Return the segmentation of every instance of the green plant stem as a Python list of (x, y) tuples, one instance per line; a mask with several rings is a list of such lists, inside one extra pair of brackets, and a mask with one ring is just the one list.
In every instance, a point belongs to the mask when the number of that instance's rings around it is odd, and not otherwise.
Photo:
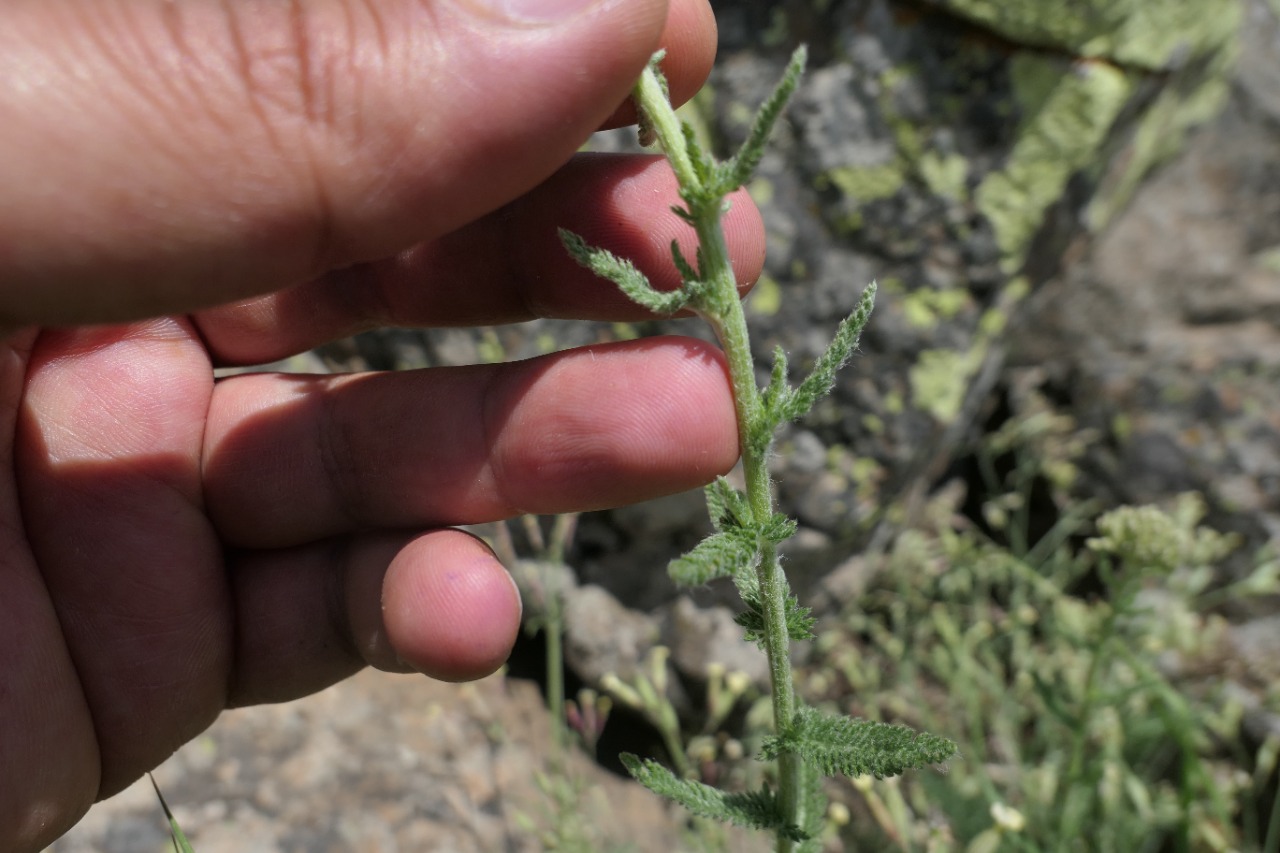
[(537, 519), (533, 516), (524, 516), (525, 529), (544, 569), (542, 573), (543, 586), (546, 591), (546, 609), (544, 630), (545, 642), (546, 699), (552, 722), (552, 763), (558, 772), (564, 760), (568, 730), (564, 691), (564, 658), (563, 653), (564, 627), (562, 594), (550, 569), (564, 563), (566, 550), (576, 525), (577, 513), (567, 513), (556, 516), (549, 539), (543, 537)]
[[(692, 306), (714, 329), (726, 354), (735, 403), (747, 498), (755, 522), (764, 523), (775, 513), (766, 462), (770, 443), (757, 437), (771, 431), (763, 422), (764, 408), (756, 381), (746, 321), (721, 224), (722, 200), (706, 198), (701, 182), (691, 160), (679, 122), (652, 68), (646, 69), (633, 93), (675, 172), (702, 248), (699, 273), (706, 286)], [(761, 558), (757, 571), (765, 620), (765, 642), (769, 666), (775, 731), (789, 725), (796, 716), (796, 700), (790, 658), (790, 644), (785, 615), (787, 587), (774, 542), (762, 542)], [(801, 795), (803, 767), (797, 754), (785, 750), (778, 756), (778, 788), (783, 814), (793, 825), (802, 826)], [(776, 849), (781, 853), (794, 851), (794, 842), (779, 836)]]
[(567, 726), (567, 720), (564, 696), (563, 635), (564, 627), (558, 591), (552, 591), (548, 598), (545, 631), (545, 652), (546, 696), (551, 717), (552, 739), (552, 761), (555, 769), (559, 771), (564, 757)]
[(1110, 662), (1110, 648), (1115, 632), (1118, 613), (1113, 605), (1099, 628), (1083, 684), (1081, 704), (1075, 715), (1076, 722), (1072, 735), (1067, 768), (1058, 788), (1054, 811), (1060, 824), (1057, 834), (1060, 849), (1064, 850), (1069, 848), (1073, 834), (1071, 830), (1069, 800), (1072, 792), (1085, 787), (1080, 784), (1085, 768), (1085, 753), (1089, 735), (1089, 722), (1093, 717), (1096, 705), (1100, 697), (1097, 685), (1102, 673), (1102, 667)]

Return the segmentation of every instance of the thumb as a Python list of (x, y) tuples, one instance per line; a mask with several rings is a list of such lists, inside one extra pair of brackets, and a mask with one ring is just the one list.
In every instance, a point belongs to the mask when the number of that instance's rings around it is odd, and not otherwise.
[(666, 0), (252, 0), (12, 0), (0, 7), (0, 119), (0, 326), (114, 320), (188, 310), (282, 287), (331, 268), (380, 257), (447, 232), (525, 192), (552, 173), (623, 100), (664, 30)]

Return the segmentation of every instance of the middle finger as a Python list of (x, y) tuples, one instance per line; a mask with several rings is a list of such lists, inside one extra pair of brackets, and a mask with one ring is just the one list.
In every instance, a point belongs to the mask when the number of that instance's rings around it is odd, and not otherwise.
[(517, 363), (343, 376), (242, 375), (223, 380), (214, 388), (203, 454), (206, 507), (223, 540), (236, 547), (286, 547), (361, 529), (422, 528), (484, 522), (526, 513), (545, 514), (606, 508), (697, 487), (730, 469), (738, 455), (737, 427), (724, 358), (716, 347), (690, 338), (658, 338), (572, 350)]

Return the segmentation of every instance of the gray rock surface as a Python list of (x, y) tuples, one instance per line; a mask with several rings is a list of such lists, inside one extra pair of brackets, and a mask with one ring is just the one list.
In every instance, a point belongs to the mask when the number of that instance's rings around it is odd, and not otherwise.
[(1280, 119), (1271, 84), (1280, 68), (1280, 28), (1273, 12), (1259, 2), (1249, 6), (1244, 51), (1228, 104), (1214, 122), (1193, 135), (1182, 154), (1153, 177), (1094, 244), (1032, 298), (1024, 321), (1013, 328), (1012, 370), (1035, 365), (1065, 411), (1104, 437), (1090, 448), (1086, 490), (1117, 502), (1150, 502), (1180, 491), (1199, 490), (1211, 498), (1215, 525), (1244, 533), (1255, 548), (1280, 536), (1280, 243)]
[[(551, 771), (548, 726), (542, 698), (533, 683), (492, 678), (467, 686), (368, 672), (301, 702), (232, 711), (156, 771), (155, 777), (198, 853), (418, 853), (491, 853), (545, 850), (554, 810), (537, 777)], [(597, 766), (580, 753), (571, 756), (565, 778), (577, 781), (576, 803), (591, 849), (678, 851), (685, 844), (679, 821), (651, 794)], [(50, 848), (49, 853), (164, 853), (171, 850), (162, 813), (146, 780), (93, 809), (80, 825)]]

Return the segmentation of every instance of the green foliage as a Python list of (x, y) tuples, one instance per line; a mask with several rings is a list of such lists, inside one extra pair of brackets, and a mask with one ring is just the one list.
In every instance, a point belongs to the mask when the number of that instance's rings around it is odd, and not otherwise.
[[(674, 264), (685, 286), (702, 282), (699, 270), (685, 258), (677, 242), (673, 240), (670, 247)], [(697, 257), (697, 265), (701, 266), (701, 258)]]
[(667, 315), (676, 313), (689, 302), (689, 294), (684, 290), (664, 292), (653, 288), (646, 277), (630, 261), (623, 259), (604, 249), (589, 246), (581, 236), (562, 228), (557, 231), (567, 251), (578, 263), (601, 277), (614, 282), (631, 300), (655, 313)]
[(694, 815), (720, 820), (748, 828), (770, 830), (791, 841), (802, 841), (807, 837), (801, 829), (787, 822), (779, 806), (777, 795), (766, 789), (750, 792), (730, 794), (697, 781), (679, 778), (660, 764), (651, 760), (641, 760), (633, 755), (624, 753), (620, 757), (630, 774), (647, 788), (680, 804)]
[(718, 477), (714, 482), (706, 487), (705, 492), (710, 520), (715, 530), (722, 531), (728, 528), (742, 528), (750, 523), (751, 511), (745, 494), (731, 485), (725, 477)]
[(671, 562), (668, 568), (669, 576), (681, 586), (698, 586), (718, 578), (732, 576), (740, 570), (752, 570), (759, 557), (759, 549), (755, 537), (741, 527), (730, 531), (716, 533), (705, 539), (685, 555)]
[(780, 82), (756, 113), (752, 126), (738, 152), (717, 170), (721, 176), (715, 186), (720, 195), (724, 195), (746, 184), (751, 178), (763, 155), (773, 128), (798, 84), (807, 60), (807, 51), (802, 47), (794, 52)]
[(1239, 545), (1239, 537), (1197, 526), (1204, 516), (1206, 510), (1203, 499), (1197, 495), (1183, 495), (1171, 513), (1154, 506), (1122, 507), (1102, 515), (1096, 522), (1100, 535), (1087, 541), (1090, 549), (1099, 554), (1109, 554), (1123, 563), (1166, 574), (1190, 565), (1208, 565), (1223, 559)]
[[(818, 850), (824, 802), (819, 773), (872, 772), (882, 776), (941, 760), (955, 752), (951, 744), (899, 728), (850, 720), (838, 723), (798, 708), (790, 663), (791, 642), (814, 638), (815, 617), (790, 593), (776, 547), (796, 533), (797, 523), (775, 511), (766, 462), (778, 426), (805, 415), (834, 385), (836, 371), (851, 357), (874, 304), (875, 284), (870, 284), (808, 376), (794, 389), (788, 385), (786, 355), (777, 350), (769, 386), (757, 388), (747, 328), (720, 221), (727, 208), (726, 195), (749, 181), (772, 130), (799, 81), (805, 61), (804, 49), (796, 50), (779, 85), (761, 107), (740, 150), (724, 164), (716, 163), (701, 146), (692, 128), (675, 117), (655, 57), (633, 92), (641, 114), (642, 141), (658, 140), (675, 173), (684, 207), (672, 210), (698, 233), (699, 247), (694, 264), (672, 243), (672, 259), (683, 283), (677, 291), (659, 294), (633, 265), (562, 230), (561, 237), (571, 255), (584, 266), (617, 284), (633, 301), (659, 314), (690, 307), (712, 326), (726, 353), (741, 437), (745, 493), (720, 478), (705, 490), (714, 533), (669, 566), (670, 576), (682, 585), (696, 585), (731, 576), (746, 608), (736, 620), (769, 657), (773, 719), (782, 727), (765, 752), (777, 765), (778, 791), (730, 795), (690, 778), (686, 761), (679, 777), (653, 762), (628, 758), (627, 767), (645, 786), (678, 802), (697, 815), (773, 831), (779, 853)], [(611, 689), (621, 700), (652, 711), (656, 708), (643, 679), (630, 686), (615, 678)], [(677, 763), (681, 763), (669, 720), (658, 725)]]
[[(819, 637), (820, 669), (842, 673), (831, 694), (865, 696), (860, 712), (869, 718), (892, 715), (958, 741), (965, 757), (944, 776), (929, 774), (855, 785), (884, 834), (871, 835), (865, 825), (858, 843), (880, 850), (890, 837), (901, 850), (924, 849), (940, 830), (962, 850), (1092, 851), (1261, 849), (1266, 822), (1251, 807), (1276, 767), (1276, 742), (1256, 756), (1244, 749), (1238, 734), (1243, 707), (1221, 678), (1232, 648), (1224, 621), (1208, 608), (1222, 593), (1208, 582), (1232, 541), (1200, 525), (1204, 504), (1190, 495), (1166, 507), (1122, 508), (1099, 517), (1065, 488), (1050, 486), (1059, 521), (1034, 541), (1026, 536), (1032, 489), (1071, 480), (1063, 475), (1083, 446), (1082, 434), (1069, 423), (1028, 410), (989, 441), (1001, 458), (1015, 460), (1011, 471), (979, 461), (990, 475), (983, 515), (1000, 541), (958, 521), (961, 493), (939, 493), (915, 527), (899, 534), (882, 573), (841, 629)], [(1262, 562), (1252, 574), (1229, 587), (1231, 598), (1277, 591), (1275, 563)]]
[(817, 401), (828, 394), (833, 388), (837, 371), (848, 361), (858, 344), (862, 331), (869, 319), (873, 309), (877, 287), (873, 281), (864, 290), (857, 307), (840, 325), (834, 338), (817, 361), (810, 375), (795, 390), (788, 388), (785, 381), (786, 361), (780, 350), (776, 352), (772, 377), (764, 396), (768, 420), (773, 427), (802, 417), (810, 411)]
[[(766, 648), (767, 628), (762, 599), (759, 594), (758, 587), (750, 586), (745, 590), (739, 589), (746, 609), (735, 616), (734, 621), (744, 628), (744, 639), (760, 646), (762, 650)], [(812, 615), (810, 609), (801, 605), (794, 595), (788, 595), (785, 600), (785, 626), (787, 636), (793, 641), (811, 640), (816, 636), (813, 631), (817, 621)]]
[(794, 751), (824, 774), (852, 776), (871, 775), (879, 779), (898, 775), (909, 769), (920, 769), (945, 762), (956, 754), (957, 746), (949, 740), (902, 726), (824, 714), (814, 708), (802, 708), (792, 723), (775, 736), (766, 739), (763, 748), (764, 758), (774, 758), (785, 751)]

